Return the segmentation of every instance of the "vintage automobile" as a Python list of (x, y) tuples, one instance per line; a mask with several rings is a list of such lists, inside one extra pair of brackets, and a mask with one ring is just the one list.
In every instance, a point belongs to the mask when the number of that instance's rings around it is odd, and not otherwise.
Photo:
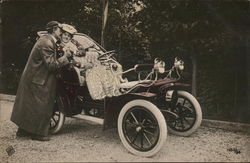
[[(80, 56), (74, 55), (73, 60), (81, 60), (81, 57), (85, 57), (98, 56), (92, 57), (93, 63), (93, 68), (86, 70), (78, 65), (72, 64), (63, 68), (58, 76), (58, 91), (54, 109), (54, 113), (51, 119), (50, 132), (53, 134), (58, 133), (62, 128), (64, 123), (65, 117), (71, 117), (80, 114), (84, 114), (97, 117), (104, 119), (103, 128), (106, 129), (117, 127), (119, 136), (123, 144), (127, 150), (136, 155), (147, 157), (155, 155), (161, 148), (165, 142), (167, 137), (167, 131), (174, 134), (182, 136), (188, 136), (195, 132), (200, 125), (202, 120), (202, 113), (201, 108), (197, 100), (187, 91), (191, 85), (183, 83), (180, 73), (184, 68), (184, 62), (176, 58), (173, 67), (169, 70), (165, 71), (165, 63), (159, 59), (155, 59), (153, 64), (136, 64), (133, 68), (123, 71), (121, 66), (114, 57), (115, 51), (107, 51), (96, 42), (86, 35), (78, 32), (73, 39), (77, 41), (82, 45), (86, 52), (86, 56)], [(123, 76), (131, 71), (138, 75), (136, 81), (129, 81)]]

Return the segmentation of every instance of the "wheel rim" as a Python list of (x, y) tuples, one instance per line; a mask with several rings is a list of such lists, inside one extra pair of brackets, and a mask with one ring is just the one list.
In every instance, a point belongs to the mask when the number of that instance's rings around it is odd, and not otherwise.
[(172, 115), (168, 116), (167, 120), (168, 126), (172, 129), (176, 131), (183, 132), (187, 131), (193, 127), (197, 118), (196, 112), (194, 106), (190, 100), (183, 96), (178, 95), (176, 103), (174, 108), (171, 108), (171, 111), (177, 115), (179, 116), (177, 117)]
[(136, 106), (128, 110), (124, 116), (122, 125), (122, 129), (126, 139), (129, 144), (135, 149), (141, 151), (148, 151), (154, 148), (158, 141), (160, 133), (158, 123), (154, 115), (144, 107), (140, 106)]
[(55, 111), (52, 116), (50, 120), (50, 130), (51, 130), (55, 129), (58, 124), (60, 120), (60, 112), (59, 111)]

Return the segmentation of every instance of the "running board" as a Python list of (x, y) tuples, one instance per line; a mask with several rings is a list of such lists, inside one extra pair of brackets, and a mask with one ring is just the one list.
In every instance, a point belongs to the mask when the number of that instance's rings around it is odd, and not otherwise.
[(81, 119), (95, 123), (102, 125), (103, 125), (104, 120), (101, 118), (99, 118), (87, 115), (81, 114), (77, 114), (79, 115), (72, 116), (72, 118), (76, 118)]

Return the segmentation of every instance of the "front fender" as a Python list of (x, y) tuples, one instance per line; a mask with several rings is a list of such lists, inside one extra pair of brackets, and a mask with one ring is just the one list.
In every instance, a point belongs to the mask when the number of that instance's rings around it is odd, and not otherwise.
[(115, 97), (107, 98), (105, 100), (105, 106), (104, 113), (105, 111), (104, 118), (104, 130), (107, 129), (111, 128), (116, 127), (119, 114), (124, 105), (130, 101), (137, 99), (143, 99), (149, 101), (151, 101), (155, 96), (156, 98), (156, 94), (147, 92), (142, 92), (138, 93), (130, 93)]

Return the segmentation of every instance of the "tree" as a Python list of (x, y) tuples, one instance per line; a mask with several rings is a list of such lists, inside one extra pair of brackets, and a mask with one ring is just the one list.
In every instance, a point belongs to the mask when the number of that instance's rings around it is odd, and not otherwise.
[(102, 24), (101, 39), (101, 44), (104, 48), (105, 47), (104, 38), (104, 34), (106, 26), (108, 15), (108, 7), (109, 1), (107, 0), (102, 0), (101, 3), (102, 1), (103, 9), (102, 20)]

